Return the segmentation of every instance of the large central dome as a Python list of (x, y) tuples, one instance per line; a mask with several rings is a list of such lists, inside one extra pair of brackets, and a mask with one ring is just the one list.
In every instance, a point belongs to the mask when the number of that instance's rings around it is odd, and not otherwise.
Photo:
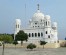
[(32, 19), (33, 21), (37, 21), (44, 20), (44, 14), (39, 11), (41, 10), (37, 10), (37, 12), (33, 15)]
[(39, 7), (38, 5), (38, 9), (37, 12), (33, 15), (32, 19), (33, 21), (37, 21), (44, 20), (44, 14), (40, 12)]

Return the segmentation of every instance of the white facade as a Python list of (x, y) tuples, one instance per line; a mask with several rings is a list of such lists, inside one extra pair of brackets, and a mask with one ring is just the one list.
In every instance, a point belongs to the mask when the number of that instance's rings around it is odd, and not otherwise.
[[(45, 41), (49, 43), (56, 43), (58, 41), (57, 32), (57, 23), (55, 21), (52, 25), (51, 22), (51, 17), (48, 15), (44, 15), (44, 14), (40, 12), (39, 8), (39, 6), (37, 11), (29, 21), (29, 23), (28, 28), (24, 29), (23, 27), (22, 29), (23, 31), (28, 34), (28, 43), (38, 43), (40, 41)], [(21, 23), (20, 19), (16, 19), (16, 21), (15, 25), (16, 23), (15, 27), (16, 25), (15, 30), (15, 34), (16, 34), (20, 31), (18, 30), (22, 30), (20, 29), (21, 27)]]

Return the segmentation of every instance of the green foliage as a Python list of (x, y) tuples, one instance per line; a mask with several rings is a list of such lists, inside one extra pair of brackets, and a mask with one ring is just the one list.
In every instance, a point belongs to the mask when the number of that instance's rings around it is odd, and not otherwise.
[(4, 53), (5, 43), (11, 43), (13, 40), (12, 36), (8, 34), (0, 34), (0, 41), (2, 41), (3, 48), (2, 55), (4, 55)]
[(48, 42), (43, 41), (40, 41), (40, 45), (44, 45)]
[(14, 34), (10, 34), (12, 37), (14, 41)]
[(25, 31), (20, 30), (22, 31), (19, 31), (16, 35), (15, 41), (16, 40), (17, 41), (21, 41), (21, 46), (23, 42), (23, 41), (27, 41), (28, 37), (29, 36), (25, 33), (23, 32)]
[(40, 44), (41, 46), (42, 44), (44, 49), (44, 46), (47, 42), (43, 41), (40, 41)]
[(14, 41), (13, 44), (16, 45), (19, 43), (16, 41)]
[(31, 43), (27, 46), (27, 49), (31, 49), (32, 50), (34, 48), (36, 48), (36, 45)]
[(0, 41), (4, 41), (6, 43), (10, 43), (14, 40), (13, 39), (11, 35), (4, 34), (0, 34)]

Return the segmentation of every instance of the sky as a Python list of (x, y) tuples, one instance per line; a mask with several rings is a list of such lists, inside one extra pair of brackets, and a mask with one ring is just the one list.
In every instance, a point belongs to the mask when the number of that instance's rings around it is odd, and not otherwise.
[[(41, 5), (40, 6), (40, 9), (43, 14), (44, 12), (44, 15), (50, 15), (51, 17), (51, 21), (53, 22), (57, 22), (58, 24), (58, 35), (59, 39), (64, 39), (66, 36), (66, 0), (0, 0), (0, 33), (11, 33), (9, 34), (14, 33), (14, 29), (16, 29), (14, 27), (15, 23), (15, 19), (19, 18), (20, 20), (21, 18), (22, 23), (22, 27), (27, 27), (29, 20), (37, 10), (37, 4)], [(26, 10), (25, 7), (25, 3), (26, 5)]]

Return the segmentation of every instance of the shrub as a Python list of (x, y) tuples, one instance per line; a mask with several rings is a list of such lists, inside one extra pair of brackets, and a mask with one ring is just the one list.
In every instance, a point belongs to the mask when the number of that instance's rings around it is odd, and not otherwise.
[(13, 44), (16, 45), (19, 43), (16, 41), (14, 41)]
[(42, 41), (40, 41), (40, 45), (43, 45), (43, 49), (44, 49), (44, 45), (48, 42)]
[(31, 43), (27, 46), (27, 49), (31, 49), (32, 50), (34, 48), (36, 48), (36, 45)]

